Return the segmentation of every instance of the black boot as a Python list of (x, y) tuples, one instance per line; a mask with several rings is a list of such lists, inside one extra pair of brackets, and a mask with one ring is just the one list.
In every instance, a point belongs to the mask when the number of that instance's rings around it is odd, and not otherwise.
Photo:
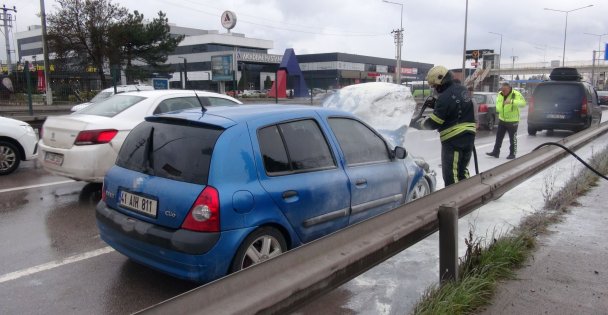
[(491, 152), (486, 152), (486, 155), (497, 158), (499, 157), (499, 152), (493, 151)]
[(510, 154), (505, 158), (508, 159), (511, 160), (509, 159), (514, 159), (517, 157), (515, 155), (511, 153), (512, 154)]

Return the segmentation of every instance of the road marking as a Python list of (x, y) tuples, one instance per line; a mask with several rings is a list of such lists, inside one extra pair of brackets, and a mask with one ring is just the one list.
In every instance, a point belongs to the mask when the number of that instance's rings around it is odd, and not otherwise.
[(43, 264), (29, 268), (17, 271), (0, 276), (0, 284), (9, 281), (14, 280), (44, 271), (50, 270), (59, 267), (91, 258), (112, 252), (115, 250), (108, 246), (103, 248), (68, 257), (63, 259)]
[(62, 184), (75, 182), (75, 180), (64, 180), (66, 181), (61, 181), (48, 183), (42, 184), (33, 185), (17, 187), (5, 189), (0, 190), (0, 193), (2, 193), (20, 190), (43, 187), (47, 186), (58, 185)]
[[(475, 147), (478, 149), (480, 149), (485, 147), (494, 146), (495, 143), (494, 142), (486, 144), (477, 146)], [(517, 135), (516, 138), (520, 138), (527, 135), (523, 134), (519, 134), (521, 135)], [(508, 136), (506, 136), (503, 140), (503, 144), (506, 141), (508, 141)]]

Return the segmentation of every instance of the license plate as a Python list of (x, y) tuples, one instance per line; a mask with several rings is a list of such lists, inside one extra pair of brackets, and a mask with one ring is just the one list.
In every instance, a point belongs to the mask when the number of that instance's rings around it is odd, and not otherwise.
[(567, 117), (563, 114), (549, 114), (548, 113), (547, 118), (552, 119), (564, 119)]
[(50, 152), (46, 152), (45, 155), (45, 162), (46, 162), (57, 165), (62, 165), (64, 157), (63, 154), (59, 154)]
[(149, 216), (156, 217), (157, 215), (157, 200), (152, 199), (130, 193), (125, 191), (121, 191), (119, 204), (123, 207)]

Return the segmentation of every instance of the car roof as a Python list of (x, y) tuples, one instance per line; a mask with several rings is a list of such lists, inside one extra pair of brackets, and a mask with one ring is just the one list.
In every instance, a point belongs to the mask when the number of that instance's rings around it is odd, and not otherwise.
[[(119, 92), (134, 91), (142, 90), (140, 91), (149, 90), (154, 90), (154, 87), (149, 85), (117, 85), (115, 89)], [(104, 89), (100, 92), (109, 92), (113, 93), (114, 91), (114, 86), (109, 88)]]
[[(170, 89), (168, 90), (149, 90), (135, 91), (131, 91), (120, 93), (122, 95), (134, 95), (148, 97), (155, 97), (165, 95), (177, 95), (181, 94), (194, 95), (194, 90)], [(230, 99), (236, 101), (240, 103), (241, 102), (229, 96), (222, 94), (212, 92), (195, 90), (196, 94), (199, 96), (212, 97), (216, 97)]]
[(309, 116), (316, 113), (322, 113), (326, 116), (338, 116), (355, 117), (354, 115), (340, 110), (306, 105), (288, 105), (266, 104), (257, 104), (253, 105), (245, 105), (213, 106), (209, 107), (203, 116), (200, 109), (190, 109), (174, 113), (168, 113), (145, 118), (150, 121), (170, 118), (194, 121), (198, 121), (202, 123), (209, 123), (227, 128), (236, 123), (240, 123), (265, 117), (276, 116), (277, 120), (281, 120), (281, 116), (288, 114), (293, 115), (293, 114), (305, 116)]

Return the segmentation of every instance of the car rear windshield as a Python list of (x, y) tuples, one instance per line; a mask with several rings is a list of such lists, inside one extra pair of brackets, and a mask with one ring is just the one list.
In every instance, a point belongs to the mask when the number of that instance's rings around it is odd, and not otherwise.
[(110, 97), (115, 93), (111, 92), (104, 92), (102, 91), (92, 98), (89, 102), (91, 103), (95, 103), (100, 102)]
[(141, 96), (125, 95), (115, 95), (107, 99), (91, 105), (83, 109), (78, 112), (80, 114), (93, 115), (109, 117), (113, 117), (132, 106), (145, 99), (146, 98)]
[(567, 104), (580, 105), (582, 102), (583, 90), (582, 86), (575, 84), (548, 84), (546, 85), (542, 85), (537, 87), (534, 92), (534, 101), (536, 106), (560, 104)]
[(192, 125), (182, 120), (169, 123), (161, 122), (143, 122), (131, 131), (121, 148), (116, 164), (127, 169), (155, 176), (186, 182), (204, 185), (207, 183), (211, 158), (215, 144), (223, 129), (216, 128), (209, 126)]
[(475, 102), (475, 103), (479, 104), (483, 104), (487, 103), (486, 100), (486, 95), (475, 94), (474, 93), (473, 98)]

